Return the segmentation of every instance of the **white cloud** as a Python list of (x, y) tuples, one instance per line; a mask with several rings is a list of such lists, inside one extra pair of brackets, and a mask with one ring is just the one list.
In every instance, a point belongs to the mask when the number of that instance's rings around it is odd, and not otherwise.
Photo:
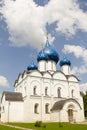
[(73, 53), (76, 58), (82, 58), (83, 63), (80, 67), (76, 67), (76, 66), (72, 69), (72, 73), (76, 74), (74, 73), (82, 74), (87, 73), (87, 49), (84, 48), (80, 46), (70, 45), (64, 45), (64, 47), (62, 51), (66, 54)]
[(3, 14), (5, 18), (7, 25), (8, 31), (9, 29), (10, 36), (9, 38), (11, 42), (12, 42), (18, 46), (21, 46), (29, 44), (35, 46), (39, 46), (38, 43), (40, 44), (40, 43), (42, 44), (45, 40), (45, 33), (43, 32), (46, 32), (43, 17), (43, 7), (37, 7), (37, 5), (32, 1), (34, 0), (19, 0), (15, 1), (9, 0), (4, 0), (4, 2), (5, 6), (3, 6), (2, 11)]
[(84, 47), (72, 45), (64, 45), (64, 49), (62, 51), (65, 53), (74, 53), (74, 55), (78, 58), (82, 57), (84, 61), (87, 61), (87, 51)]
[(82, 84), (80, 85), (80, 89), (84, 94), (87, 90), (87, 83)]
[[(87, 49), (83, 47), (79, 46), (71, 45), (64, 45), (64, 47), (62, 51), (64, 52), (62, 53), (69, 54), (71, 53), (74, 54), (75, 57), (77, 58), (81, 58), (81, 59), (83, 63), (78, 65), (81, 67), (74, 66), (71, 71), (71, 73), (81, 75), (79, 74), (83, 74), (87, 73)], [(87, 83), (82, 84), (80, 85), (80, 89), (84, 94), (87, 90)]]
[(0, 76), (0, 87), (9, 87), (9, 83), (6, 77), (2, 76)]
[[(28, 45), (28, 44), (39, 48), (40, 44), (44, 43), (46, 39), (45, 37), (46, 31), (46, 26), (48, 22), (49, 26), (51, 24), (55, 22), (56, 22), (56, 27), (53, 29), (57, 32), (60, 32), (65, 34), (66, 35), (74, 35), (78, 29), (82, 29), (80, 30), (87, 32), (87, 13), (80, 9), (80, 8), (76, 0), (50, 0), (46, 5), (42, 6), (37, 6), (33, 0), (2, 0), (4, 4), (1, 8), (1, 11), (4, 17), (7, 24), (7, 27), (10, 35), (9, 40), (10, 40), (12, 44), (14, 44), (18, 46), (23, 46)], [(52, 35), (51, 38), (52, 40)]]

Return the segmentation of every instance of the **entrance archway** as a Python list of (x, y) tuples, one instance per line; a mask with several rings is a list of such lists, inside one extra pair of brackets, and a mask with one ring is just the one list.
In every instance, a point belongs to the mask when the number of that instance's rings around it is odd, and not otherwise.
[(73, 109), (68, 109), (68, 116), (69, 122), (73, 122)]

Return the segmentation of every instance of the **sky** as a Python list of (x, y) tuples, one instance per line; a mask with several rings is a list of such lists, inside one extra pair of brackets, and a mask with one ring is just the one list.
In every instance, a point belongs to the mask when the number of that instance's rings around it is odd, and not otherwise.
[[(43, 43), (45, 46), (46, 40), (46, 35), (48, 32), (48, 36), (50, 44), (55, 48), (59, 55), (60, 60), (65, 56), (71, 61), (71, 72), (79, 78), (81, 86), (80, 86), (81, 91), (86, 91), (87, 89), (87, 0), (0, 0), (0, 95), (1, 95), (3, 91), (14, 91), (14, 83), (20, 73), (21, 73), (28, 68), (26, 67), (31, 63), (32, 59), (32, 55), (34, 55), (34, 61), (37, 65), (37, 55), (41, 48)], [(57, 68), (59, 70), (61, 69), (58, 61)]]

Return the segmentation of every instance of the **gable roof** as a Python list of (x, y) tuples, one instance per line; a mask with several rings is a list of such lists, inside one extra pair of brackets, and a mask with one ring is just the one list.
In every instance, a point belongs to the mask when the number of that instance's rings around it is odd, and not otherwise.
[(51, 110), (52, 111), (61, 110), (66, 102), (71, 101), (77, 103), (79, 105), (80, 109), (82, 109), (80, 105), (77, 101), (77, 100), (70, 98), (68, 99), (62, 100), (55, 102)]
[(23, 101), (22, 93), (16, 92), (14, 92), (4, 91), (2, 95), (2, 99), (5, 94), (5, 100), (8, 101)]

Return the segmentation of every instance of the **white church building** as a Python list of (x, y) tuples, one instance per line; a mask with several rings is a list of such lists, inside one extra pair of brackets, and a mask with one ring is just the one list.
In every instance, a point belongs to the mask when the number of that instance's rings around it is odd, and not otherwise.
[(77, 122), (84, 121), (84, 114), (83, 99), (81, 93), (80, 94), (79, 80), (76, 76), (70, 73), (70, 70), (71, 64), (70, 60), (65, 57), (62, 58), (59, 63), (61, 70), (57, 70), (57, 64), (59, 60), (59, 56), (56, 50), (52, 47), (47, 39), (46, 43), (43, 49), (38, 53), (37, 58), (38, 66), (34, 63), (33, 59), (32, 62), (23, 73), (20, 73), (14, 85), (14, 92), (12, 92), (4, 91), (2, 95), (1, 102), (1, 121), (4, 122), (33, 122), (37, 121), (50, 122), (73, 122)]

